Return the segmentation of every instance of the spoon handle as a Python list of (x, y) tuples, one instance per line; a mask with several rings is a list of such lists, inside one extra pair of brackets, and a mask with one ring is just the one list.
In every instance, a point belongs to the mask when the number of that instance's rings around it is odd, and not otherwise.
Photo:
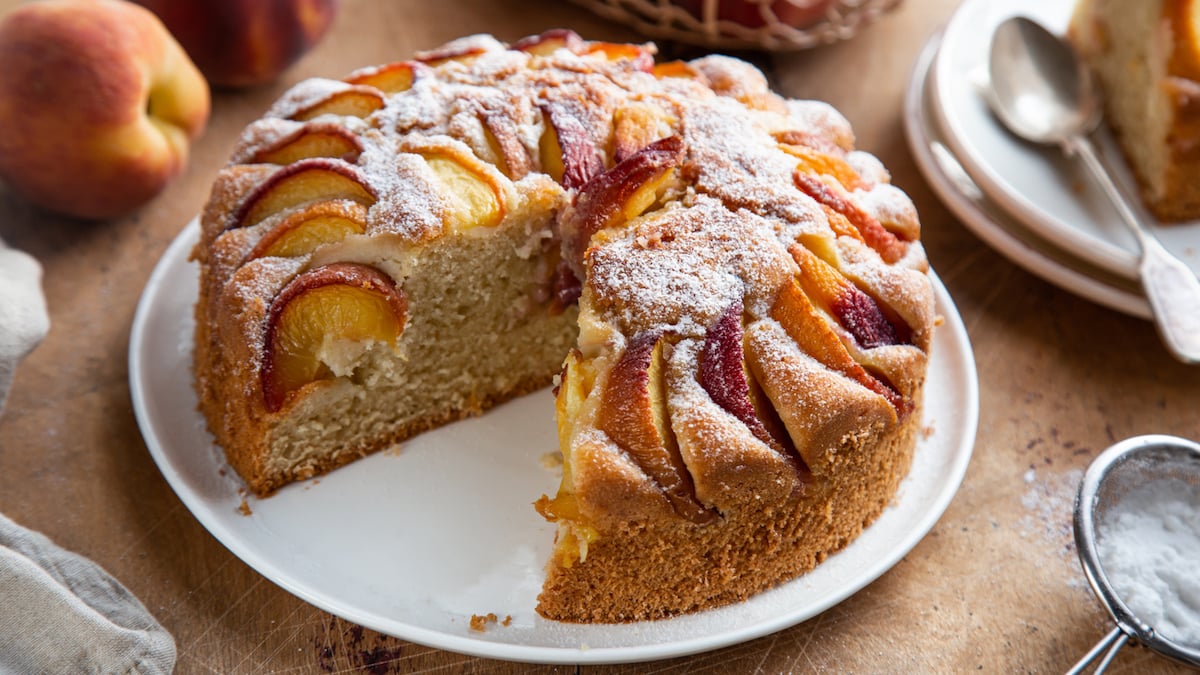
[(1139, 220), (1099, 159), (1091, 142), (1085, 136), (1074, 136), (1063, 141), (1063, 147), (1068, 155), (1078, 155), (1111, 201), (1125, 223), (1135, 235), (1141, 248), (1139, 267), (1139, 277), (1155, 318), (1155, 324), (1165, 345), (1175, 358), (1186, 363), (1200, 363), (1200, 279), (1183, 262), (1166, 250), (1154, 236), (1144, 229)]

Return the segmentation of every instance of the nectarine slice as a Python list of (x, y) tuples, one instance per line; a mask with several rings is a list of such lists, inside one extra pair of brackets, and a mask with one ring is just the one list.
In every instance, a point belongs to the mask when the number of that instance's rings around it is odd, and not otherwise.
[(372, 87), (386, 94), (399, 93), (410, 89), (417, 78), (417, 68), (423, 65), (418, 63), (409, 61), (391, 63), (381, 66), (361, 69), (352, 73), (344, 79), (345, 82), (356, 85), (363, 85)]
[(745, 361), (743, 314), (743, 303), (739, 300), (731, 304), (708, 329), (699, 356), (697, 380), (713, 401), (744, 424), (756, 438), (791, 459), (798, 459), (789, 437), (778, 420), (775, 410), (752, 377)]
[(793, 179), (796, 186), (819, 203), (844, 216), (857, 230), (865, 243), (879, 254), (883, 261), (891, 264), (897, 262), (906, 253), (906, 244), (893, 233), (884, 228), (878, 221), (817, 177), (798, 170), (793, 172)]
[(844, 375), (883, 397), (899, 411), (905, 410), (906, 406), (899, 393), (872, 375), (853, 359), (845, 347), (795, 279), (781, 287), (771, 310), (771, 315), (804, 352), (827, 367)]
[(339, 241), (351, 234), (365, 233), (367, 208), (350, 200), (334, 200), (314, 203), (290, 214), (262, 237), (248, 256), (247, 260), (268, 256), (297, 257), (309, 254), (321, 245)]
[(460, 231), (479, 226), (494, 226), (502, 221), (506, 211), (505, 204), (500, 192), (487, 176), (467, 166), (457, 158), (447, 153), (427, 152), (421, 154), (444, 188), (443, 193), (452, 204), (448, 224), (453, 228)]
[(698, 72), (684, 61), (678, 60), (660, 63), (654, 65), (651, 72), (660, 79), (668, 77), (695, 79), (698, 77)]
[(564, 224), (563, 231), (565, 249), (578, 261), (582, 259), (592, 235), (603, 229), (618, 226), (642, 214), (658, 200), (660, 191), (673, 177), (675, 168), (682, 162), (685, 155), (683, 141), (677, 136), (671, 136), (649, 144), (612, 168), (596, 176), (581, 189), (575, 199), (574, 212)]
[(299, 161), (285, 166), (271, 175), (248, 196), (236, 212), (231, 222), (231, 228), (252, 226), (273, 214), (305, 203), (335, 199), (347, 199), (368, 206), (375, 203), (376, 195), (356, 168), (344, 162), (325, 158), (314, 158)]
[(647, 331), (634, 336), (629, 341), (625, 351), (610, 370), (597, 417), (597, 424), (646, 474), (662, 491), (677, 514), (696, 523), (711, 523), (717, 518), (717, 514), (703, 506), (696, 497), (693, 480), (683, 460), (670, 424), (666, 400), (667, 395), (663, 369), (665, 334), (661, 331)]
[(485, 139), (492, 153), (497, 159), (497, 168), (506, 176), (512, 180), (520, 180), (531, 170), (531, 163), (529, 154), (520, 139), (518, 129), (514, 121), (505, 114), (488, 111), (481, 111), (478, 116), (484, 132)]
[(675, 117), (658, 106), (635, 102), (617, 109), (613, 115), (613, 161), (620, 163), (651, 143), (659, 139), (673, 134), (678, 122)]
[(831, 176), (847, 190), (854, 190), (863, 187), (863, 182), (857, 172), (841, 157), (831, 153), (818, 151), (810, 147), (785, 143), (779, 143), (781, 149), (799, 160), (796, 170), (803, 174), (818, 174)]
[(300, 110), (292, 115), (291, 119), (298, 121), (307, 121), (322, 115), (350, 116), (364, 118), (384, 106), (385, 102), (383, 93), (373, 87), (363, 86), (355, 86), (333, 92), (328, 96)]
[(407, 306), (406, 298), (387, 275), (370, 266), (348, 263), (336, 263), (304, 272), (291, 281), (275, 298), (269, 308), (260, 375), (266, 409), (271, 412), (279, 411), (295, 392), (311, 382), (335, 375), (330, 361), (338, 362), (339, 351), (354, 345), (361, 349), (374, 343), (395, 344), (405, 325)]
[(586, 42), (575, 32), (568, 29), (552, 29), (535, 36), (530, 36), (520, 40), (512, 46), (513, 49), (537, 56), (549, 56), (559, 49), (566, 49), (574, 53), (579, 54), (583, 52)]
[(586, 44), (585, 53), (602, 55), (609, 61), (630, 61), (635, 69), (645, 72), (652, 72), (654, 65), (654, 58), (652, 54), (640, 45), (624, 43), (592, 42)]
[(318, 123), (304, 126), (293, 133), (279, 139), (273, 143), (260, 149), (249, 159), (249, 163), (258, 163), (289, 164), (304, 159), (320, 157), (339, 159), (353, 163), (362, 151), (361, 142), (355, 134), (341, 126)]
[(542, 105), (544, 129), (539, 141), (539, 152), (542, 170), (567, 189), (580, 188), (593, 177), (604, 170), (604, 160), (583, 123), (564, 106), (551, 104)]
[(805, 293), (839, 322), (864, 350), (882, 346), (909, 343), (910, 335), (907, 325), (892, 323), (875, 300), (860, 289), (834, 268), (800, 244), (794, 244), (788, 249), (800, 268), (799, 283)]

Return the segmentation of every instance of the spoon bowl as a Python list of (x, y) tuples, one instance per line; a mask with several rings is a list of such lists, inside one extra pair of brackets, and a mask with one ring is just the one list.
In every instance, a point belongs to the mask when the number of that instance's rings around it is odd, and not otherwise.
[(992, 109), (1009, 130), (1034, 143), (1059, 144), (1073, 136), (1090, 133), (1099, 123), (1101, 116), (1094, 75), (1067, 44), (1035, 22), (1023, 17), (1016, 17), (1001, 24), (995, 31), (989, 58)]

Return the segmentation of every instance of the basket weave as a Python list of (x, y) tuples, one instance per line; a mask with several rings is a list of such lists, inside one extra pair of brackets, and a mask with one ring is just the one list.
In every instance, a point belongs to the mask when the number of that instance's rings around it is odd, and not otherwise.
[[(672, 40), (715, 49), (754, 49), (770, 51), (796, 51), (848, 39), (856, 34), (861, 27), (898, 4), (901, 0), (839, 0), (831, 4), (823, 18), (812, 24), (798, 28), (782, 23), (770, 8), (773, 0), (741, 0), (759, 12), (764, 21), (764, 26), (753, 28), (730, 21), (718, 19), (718, 0), (702, 0), (700, 18), (670, 0), (571, 0), (601, 16), (624, 24), (656, 39)], [(802, 6), (812, 4), (817, 0), (789, 0), (794, 4)]]

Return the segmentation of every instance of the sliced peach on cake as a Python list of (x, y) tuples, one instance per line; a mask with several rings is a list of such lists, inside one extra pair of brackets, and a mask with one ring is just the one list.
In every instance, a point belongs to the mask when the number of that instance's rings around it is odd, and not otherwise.
[(885, 314), (883, 307), (833, 267), (801, 244), (793, 244), (788, 250), (800, 268), (799, 283), (805, 294), (823, 310), (835, 318), (863, 350), (882, 346), (911, 343), (911, 331), (908, 326), (898, 319), (894, 321)]
[(844, 375), (884, 398), (901, 414), (909, 408), (896, 390), (867, 371), (853, 359), (839, 337), (796, 280), (791, 280), (780, 289), (771, 309), (771, 315), (804, 352), (828, 368)]
[(433, 67), (453, 62), (469, 63), (488, 50), (480, 44), (461, 40), (452, 42), (437, 49), (420, 53), (415, 60)]
[(339, 159), (352, 163), (356, 161), (362, 150), (361, 141), (354, 133), (339, 125), (316, 123), (306, 125), (266, 146), (259, 149), (248, 159), (249, 163), (289, 164), (304, 159), (320, 157)]
[(670, 77), (690, 79), (699, 79), (700, 75), (695, 69), (686, 62), (681, 60), (677, 60), (666, 62), (658, 63), (654, 65), (651, 72), (659, 79)]
[(667, 394), (663, 372), (665, 333), (659, 330), (640, 333), (630, 339), (625, 351), (609, 371), (597, 417), (597, 426), (608, 435), (661, 490), (676, 512), (681, 516), (697, 523), (712, 523), (718, 516), (698, 501), (691, 475), (683, 460), (670, 424), (666, 400)]
[(800, 161), (795, 170), (804, 175), (818, 174), (830, 176), (847, 190), (854, 190), (863, 187), (863, 181), (856, 171), (838, 154), (831, 152), (823, 152), (804, 145), (796, 145), (788, 143), (781, 143), (780, 148)]
[(679, 120), (660, 106), (639, 102), (634, 102), (617, 109), (613, 115), (613, 162), (620, 163), (654, 141), (674, 134)]
[(603, 229), (620, 225), (644, 213), (659, 200), (661, 191), (672, 184), (676, 167), (681, 164), (685, 156), (684, 144), (679, 136), (671, 136), (651, 143), (608, 170), (596, 176), (581, 189), (575, 200), (572, 212), (561, 224), (566, 249), (574, 261), (581, 261), (592, 236)]
[(333, 200), (313, 203), (289, 214), (262, 237), (247, 256), (247, 260), (268, 256), (297, 257), (309, 254), (321, 245), (339, 241), (352, 234), (363, 234), (366, 228), (367, 208), (360, 204), (349, 200)]
[(592, 528), (583, 524), (578, 502), (574, 490), (574, 482), (571, 466), (571, 444), (576, 421), (580, 418), (582, 407), (593, 386), (594, 372), (591, 364), (583, 359), (579, 351), (575, 349), (568, 354), (563, 366), (559, 383), (555, 391), (556, 398), (555, 403), (559, 445), (563, 456), (562, 477), (559, 488), (554, 498), (543, 495), (534, 504), (536, 511), (549, 521), (560, 523), (560, 538), (558, 544), (568, 557), (564, 559), (568, 564), (586, 558), (588, 544), (597, 539), (597, 532)]
[(492, 177), (479, 166), (480, 162), (476, 157), (468, 160), (456, 153), (437, 150), (422, 150), (421, 154), (443, 187), (442, 193), (451, 205), (447, 224), (459, 231), (479, 226), (491, 227), (499, 224), (506, 215), (506, 203), (503, 192)]
[(645, 72), (652, 72), (654, 65), (654, 54), (641, 45), (625, 43), (589, 42), (585, 48), (585, 53), (602, 55), (607, 61), (629, 61), (635, 69)]
[(512, 180), (519, 180), (529, 173), (532, 168), (532, 162), (525, 145), (521, 142), (517, 125), (510, 116), (499, 112), (481, 111), (478, 115), (488, 147), (497, 160), (497, 168), (506, 176)]
[(373, 87), (386, 95), (410, 90), (418, 76), (418, 69), (424, 66), (420, 63), (409, 61), (404, 61), (366, 68), (355, 71), (343, 80), (351, 85), (361, 85)]
[(604, 160), (583, 123), (564, 106), (548, 103), (542, 106), (544, 128), (539, 143), (539, 155), (542, 170), (567, 189), (580, 188), (593, 177), (604, 170)]
[(266, 410), (277, 413), (302, 387), (312, 382), (347, 373), (355, 360), (374, 344), (383, 343), (394, 346), (405, 325), (407, 310), (406, 298), (389, 276), (370, 266), (348, 263), (336, 263), (304, 272), (296, 277), (275, 297), (268, 312), (260, 374)]
[(272, 174), (243, 201), (231, 221), (231, 228), (252, 226), (271, 215), (306, 203), (335, 199), (346, 199), (368, 206), (375, 203), (376, 195), (360, 172), (352, 165), (345, 162), (326, 158), (314, 158), (299, 161), (285, 166)]
[(384, 106), (385, 98), (382, 92), (370, 86), (355, 85), (335, 91), (292, 114), (289, 118), (298, 121), (307, 121), (322, 115), (350, 116), (364, 118)]
[(699, 357), (697, 380), (713, 401), (744, 424), (754, 436), (796, 464), (798, 469), (803, 468), (791, 440), (778, 417), (777, 412), (750, 373), (745, 358), (743, 312), (743, 303), (739, 300), (730, 305), (708, 329)]
[(552, 29), (538, 35), (526, 37), (513, 44), (512, 49), (525, 52), (535, 56), (549, 56), (561, 48), (577, 54), (583, 53), (586, 43), (576, 32), (568, 29)]
[(799, 189), (823, 206), (842, 216), (852, 224), (864, 242), (879, 254), (884, 262), (892, 264), (903, 258), (907, 248), (906, 243), (889, 231), (876, 219), (861, 209), (840, 192), (817, 177), (798, 170), (793, 172), (793, 181)]

